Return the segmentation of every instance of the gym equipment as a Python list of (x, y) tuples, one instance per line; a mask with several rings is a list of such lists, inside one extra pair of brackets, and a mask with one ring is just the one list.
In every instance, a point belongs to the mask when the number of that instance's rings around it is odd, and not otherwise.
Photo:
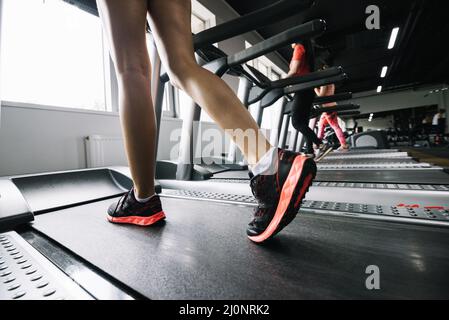
[(387, 149), (391, 147), (388, 142), (387, 135), (385, 131), (369, 131), (353, 135), (348, 139), (348, 143), (351, 148), (358, 149), (368, 148), (381, 149)]
[[(386, 298), (405, 299), (447, 299), (449, 283), (447, 276), (449, 233), (446, 202), (449, 183), (441, 170), (438, 174), (441, 183), (425, 185), (421, 190), (414, 185), (394, 184), (394, 175), (426, 181), (430, 174), (437, 175), (437, 171), (391, 171), (355, 172), (358, 179), (380, 173), (388, 174), (389, 182), (363, 188), (356, 183), (339, 186), (323, 185), (310, 193), (320, 199), (307, 200), (300, 215), (277, 238), (263, 246), (257, 246), (247, 240), (242, 230), (252, 215), (255, 199), (235, 192), (240, 189), (238, 184), (228, 184), (225, 192), (212, 193), (213, 188), (226, 188), (224, 183), (172, 181), (182, 187), (208, 188), (209, 192), (167, 189), (165, 180), (162, 201), (170, 221), (148, 228), (108, 224), (105, 216), (108, 206), (133, 185), (126, 168), (104, 168), (0, 178), (0, 223), (8, 232), (0, 234), (0, 299), (228, 299), (356, 299)], [(373, 293), (364, 286), (366, 267), (378, 264), (382, 269), (382, 290)]]
[[(348, 203), (306, 203), (304, 212), (267, 248), (252, 245), (241, 232), (250, 217), (254, 203), (242, 201), (242, 197), (236, 202), (225, 194), (207, 195), (193, 197), (189, 194), (189, 200), (162, 195), (164, 210), (170, 212), (169, 223), (151, 228), (142, 228), (111, 225), (105, 219), (105, 211), (117, 194), (127, 187), (126, 177), (115, 171), (113, 178), (95, 170), (85, 172), (94, 187), (85, 190), (89, 183), (81, 180), (69, 181), (84, 171), (40, 175), (27, 180), (14, 179), (20, 186), (19, 190), (36, 216), (34, 223), (22, 228), (19, 234), (12, 233), (13, 237), (23, 237), (39, 250), (29, 248), (32, 253), (42, 259), (49, 259), (58, 266), (63, 265), (59, 255), (74, 257), (85, 264), (88, 273), (95, 269), (100, 282), (108, 280), (112, 294), (135, 298), (166, 299), (224, 299), (265, 298), (278, 299), (314, 297), (333, 297), (358, 298), (367, 297), (371, 294), (362, 286), (357, 285), (361, 279), (354, 275), (354, 270), (365, 270), (367, 264), (382, 259), (384, 268), (383, 277), (391, 289), (377, 293), (388, 298), (387, 292), (393, 292), (396, 297), (407, 298), (448, 297), (444, 275), (449, 265), (444, 245), (449, 241), (449, 229), (432, 227), (436, 225), (447, 227), (443, 213), (435, 209), (421, 210), (398, 206), (391, 208), (385, 205), (360, 205)], [(420, 271), (410, 264), (410, 239), (421, 248), (420, 257), (430, 267)], [(350, 245), (351, 250), (339, 250), (339, 264), (323, 263), (332, 255), (329, 250)], [(79, 276), (71, 283), (83, 288), (94, 298), (98, 298), (98, 294), (85, 288), (86, 280)], [(75, 190), (82, 196), (58, 210), (60, 199), (70, 198)], [(308, 263), (304, 263), (304, 243), (313, 242), (316, 247), (308, 247), (307, 258)], [(229, 203), (240, 205), (222, 206), (220, 198), (227, 198)], [(67, 298), (82, 298), (82, 295), (66, 296), (58, 286), (56, 290)], [(10, 233), (0, 235), (5, 242), (10, 240)], [(59, 268), (65, 272), (73, 265), (69, 264)], [(334, 271), (328, 273), (322, 271), (327, 266)], [(52, 254), (43, 250), (50, 245)], [(35, 188), (39, 179), (43, 188)], [(321, 237), (319, 243), (314, 240), (317, 234)], [(282, 251), (287, 245), (291, 254)], [(265, 289), (260, 291), (261, 278)], [(377, 217), (375, 224), (368, 220)], [(23, 298), (30, 297), (27, 290)], [(59, 188), (68, 185), (73, 189)], [(403, 266), (398, 273), (397, 265)], [(268, 264), (270, 268), (259, 267)], [(308, 274), (306, 278), (297, 275)], [(435, 242), (443, 245), (435, 247)], [(2, 197), (0, 201), (9, 201)], [(273, 272), (279, 275), (273, 278)], [(408, 281), (414, 279), (413, 285)]]
[[(204, 65), (203, 67), (221, 77), (230, 69), (234, 67), (239, 66), (255, 58), (275, 50), (300, 38), (308, 38), (323, 33), (327, 24), (322, 20), (315, 20), (290, 29), (278, 35), (266, 40), (236, 54), (218, 59)], [(180, 145), (180, 152), (178, 161), (159, 161), (157, 169), (158, 174), (157, 179), (169, 179), (188, 180), (192, 179), (203, 180), (211, 177), (211, 172), (198, 166), (194, 166), (193, 150), (194, 124), (195, 120), (199, 120), (200, 112), (198, 107), (192, 106), (184, 120)], [(158, 105), (155, 109), (161, 109)]]
[[(285, 88), (292, 85), (301, 84), (312, 81), (316, 81), (325, 80), (326, 78), (339, 75), (343, 73), (342, 68), (332, 68), (323, 73), (323, 71), (310, 74), (306, 76), (296, 77), (276, 81), (272, 81), (256, 69), (248, 65), (244, 64), (243, 66), (234, 66), (228, 70), (227, 74), (239, 77), (239, 85), (238, 96), (243, 105), (248, 108), (251, 105), (255, 105), (255, 114), (256, 122), (261, 126), (264, 109), (271, 106), (276, 102), (280, 92)], [(243, 170), (247, 169), (247, 165), (238, 164), (237, 157), (237, 148), (235, 144), (231, 142), (227, 157), (213, 158), (203, 158), (195, 162), (200, 164), (195, 167), (199, 170), (205, 169), (212, 174), (214, 174), (229, 170)], [(197, 54), (200, 58), (200, 64), (204, 65), (228, 57), (225, 53), (214, 46), (210, 46), (204, 49), (197, 50)], [(195, 121), (199, 121), (201, 114), (201, 108), (195, 105)], [(285, 101), (289, 99), (289, 96), (284, 96)], [(348, 96), (346, 95), (335, 98), (343, 98)], [(193, 146), (193, 140), (190, 145)]]

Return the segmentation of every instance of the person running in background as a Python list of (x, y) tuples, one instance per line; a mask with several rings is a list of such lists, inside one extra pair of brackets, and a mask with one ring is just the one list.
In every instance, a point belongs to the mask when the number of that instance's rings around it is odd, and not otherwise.
[(440, 134), (444, 134), (444, 128), (443, 126), (443, 130), (441, 130), (442, 128), (441, 124), (445, 122), (441, 121), (445, 119), (445, 110), (441, 109), (434, 115), (433, 119), (432, 124), (436, 130), (434, 130)]
[[(339, 141), (340, 145), (339, 149), (336, 151), (344, 152), (349, 150), (349, 147), (346, 141), (346, 138), (339, 124), (338, 119), (337, 112), (332, 112), (328, 113), (326, 112), (321, 115), (318, 126), (318, 137), (321, 141), (324, 137), (325, 129), (328, 124), (334, 131)], [(315, 92), (318, 97), (322, 97), (331, 96), (335, 94), (335, 85), (331, 83), (330, 85), (322, 86), (319, 88), (315, 88)], [(322, 105), (325, 107), (332, 107), (338, 105), (334, 102)], [(322, 69), (324, 70), (329, 67), (325, 64)]]
[[(313, 89), (308, 89), (295, 94), (295, 96), (292, 108), (292, 126), (305, 137), (306, 143), (306, 154), (311, 157), (315, 157), (314, 151), (314, 147), (319, 150), (317, 157), (318, 157), (327, 152), (330, 147), (322, 143), (322, 140), (318, 138), (314, 131), (309, 126), (310, 116), (315, 94)], [(293, 54), (288, 73), (285, 77), (296, 77), (306, 75), (314, 70), (315, 61), (312, 43), (309, 41), (305, 41), (301, 44), (300, 42), (292, 44)]]
[(435, 143), (439, 145), (440, 144), (444, 141), (443, 137), (445, 132), (445, 110), (441, 109), (434, 115), (432, 123), (433, 130), (436, 134), (437, 135)]

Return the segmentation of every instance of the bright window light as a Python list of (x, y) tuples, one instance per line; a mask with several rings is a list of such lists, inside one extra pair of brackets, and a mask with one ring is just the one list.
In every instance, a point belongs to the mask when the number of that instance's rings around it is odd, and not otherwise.
[[(194, 0), (192, 3), (192, 15), (191, 19), (192, 27), (192, 32), (197, 33), (209, 28), (216, 26), (216, 16), (208, 9), (198, 1)], [(183, 120), (185, 117), (188, 109), (186, 106), (192, 104), (192, 100), (185, 92), (181, 90), (177, 90), (178, 94), (179, 107), (180, 111), (180, 116)], [(200, 121), (205, 122), (213, 122), (213, 120), (206, 112), (202, 112)]]
[(388, 45), (388, 49), (390, 50), (394, 48), (397, 38), (399, 32), (399, 28), (398, 27), (393, 29), (391, 35), (390, 40)]
[(383, 90), (382, 86), (378, 86), (377, 89), (377, 93), (378, 93), (382, 92), (382, 88)]
[[(255, 68), (263, 74), (270, 79), (274, 81), (281, 79), (282, 75), (285, 74), (282, 69), (281, 69), (274, 63), (270, 59), (265, 56), (262, 56), (251, 61), (247, 64)], [(264, 115), (262, 121), (261, 128), (270, 130), (274, 125), (273, 121), (276, 117), (278, 111), (276, 107), (272, 107), (264, 110)], [(252, 47), (251, 43), (245, 40), (245, 49)]]
[(1, 79), (3, 100), (14, 102), (105, 111), (106, 107), (104, 60), (105, 52), (103, 46), (102, 29), (98, 18), (60, 0), (32, 1), (25, 0), (5, 0), (3, 9), (2, 56), (2, 68)]
[(382, 69), (381, 74), (381, 78), (385, 78), (388, 71), (388, 67), (386, 66), (385, 65)]

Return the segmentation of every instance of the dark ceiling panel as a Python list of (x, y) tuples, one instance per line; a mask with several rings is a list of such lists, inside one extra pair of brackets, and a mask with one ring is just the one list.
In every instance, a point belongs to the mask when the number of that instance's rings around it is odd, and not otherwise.
[[(334, 63), (344, 67), (350, 78), (340, 89), (354, 92), (375, 90), (378, 85), (383, 85), (385, 90), (408, 86), (449, 82), (449, 56), (446, 50), (449, 33), (449, 24), (447, 16), (449, 9), (449, 1), (445, 0), (317, 0), (313, 8), (296, 14), (290, 18), (257, 31), (266, 39), (289, 28), (316, 18), (326, 19), (328, 27), (327, 32), (316, 40), (319, 54), (329, 53)], [(224, 0), (241, 15), (248, 13), (276, 2), (278, 0)], [(368, 5), (378, 5), (381, 13), (381, 31), (367, 31), (365, 25), (365, 10)], [(97, 15), (95, 0), (64, 0)], [(392, 27), (402, 27), (395, 50), (386, 50)], [(292, 51), (289, 46), (278, 51), (286, 61), (290, 60)], [(389, 66), (390, 70), (386, 79), (379, 79), (382, 66)]]
[[(354, 92), (375, 90), (378, 85), (383, 85), (385, 90), (412, 85), (440, 83), (449, 81), (449, 55), (442, 49), (449, 38), (449, 24), (447, 19), (448, 5), (448, 0), (337, 0), (317, 0), (315, 6), (309, 10), (302, 12), (298, 12), (295, 16), (280, 23), (257, 30), (265, 38), (269, 37), (295, 25), (317, 18), (326, 19), (328, 26), (328, 31), (316, 40), (318, 46), (326, 49), (330, 54), (334, 63), (344, 67), (350, 78), (340, 89)], [(245, 14), (261, 7), (271, 4), (276, 0), (225, 0), (240, 14)], [(366, 15), (365, 10), (368, 5), (378, 5), (381, 13), (381, 31), (368, 31), (365, 26)], [(402, 28), (396, 48), (392, 50), (387, 50), (388, 43), (392, 28), (397, 26)], [(287, 47), (278, 51), (287, 61), (291, 58), (292, 49)], [(390, 67), (390, 71), (386, 79), (380, 79), (380, 71), (384, 65)]]

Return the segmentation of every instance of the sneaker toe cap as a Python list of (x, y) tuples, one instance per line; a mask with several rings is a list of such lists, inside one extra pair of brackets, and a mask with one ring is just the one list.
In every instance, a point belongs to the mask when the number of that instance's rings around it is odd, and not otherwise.
[(257, 236), (261, 234), (263, 231), (258, 228), (253, 224), (252, 223), (248, 225), (247, 230), (247, 235), (251, 237)]
[(107, 211), (107, 212), (109, 216), (114, 216), (115, 214), (116, 208), (117, 206), (117, 202), (113, 203), (109, 206), (109, 207)]

